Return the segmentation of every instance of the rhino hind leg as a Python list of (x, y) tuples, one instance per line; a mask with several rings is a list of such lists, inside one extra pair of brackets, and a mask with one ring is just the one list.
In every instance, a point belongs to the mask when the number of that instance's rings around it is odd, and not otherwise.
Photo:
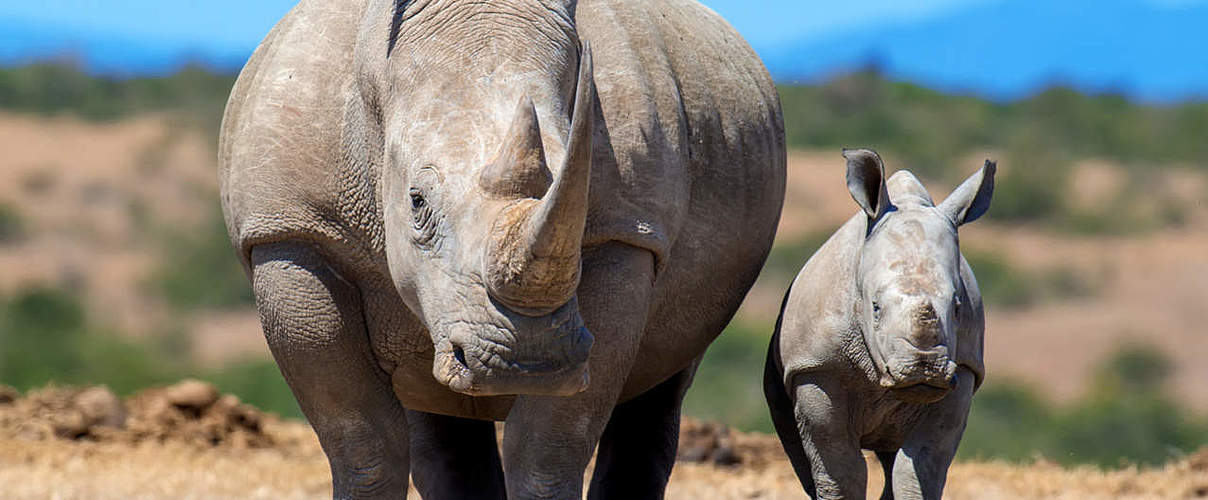
[(441, 415), (413, 410), (406, 410), (412, 457), (412, 477), (421, 496), (427, 500), (452, 499), (504, 499), (506, 495), (503, 471), (497, 445), (494, 422)]
[(776, 347), (779, 342), (779, 327), (771, 339), (765, 364), (764, 391), (775, 430), (799, 480), (805, 492), (813, 499), (816, 495), (810, 462), (801, 440), (794, 414), (794, 406), (783, 383), (781, 374), (775, 363)]
[(632, 400), (617, 405), (614, 409), (600, 441), (588, 497), (592, 499), (630, 498), (637, 499), (646, 498), (661, 499), (676, 459), (678, 444), (681, 402), (695, 372), (696, 362), (694, 364)]
[(893, 472), (897, 451), (877, 451), (876, 454), (879, 462), (882, 466), (884, 479), (884, 486), (880, 500), (894, 500), (893, 487)]
[(280, 242), (255, 247), (252, 252), (253, 283), (257, 304), (268, 345), (303, 412), (316, 432), (331, 467), (335, 498), (401, 498), (407, 495), (409, 467), (409, 447), (404, 410), (395, 397), (385, 373), (380, 370), (372, 355), (362, 315), (360, 294), (354, 286), (342, 279), (313, 247), (304, 243)]

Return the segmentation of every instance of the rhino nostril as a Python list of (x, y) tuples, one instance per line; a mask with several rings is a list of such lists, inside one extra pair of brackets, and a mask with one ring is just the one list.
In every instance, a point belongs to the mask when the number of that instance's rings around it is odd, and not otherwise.
[(938, 322), (938, 316), (933, 306), (929, 303), (925, 303), (916, 310), (915, 318), (917, 322), (926, 324), (926, 323)]
[(455, 346), (453, 350), (453, 354), (456, 360), (463, 366), (468, 367), (465, 356), (464, 350), (459, 346)]

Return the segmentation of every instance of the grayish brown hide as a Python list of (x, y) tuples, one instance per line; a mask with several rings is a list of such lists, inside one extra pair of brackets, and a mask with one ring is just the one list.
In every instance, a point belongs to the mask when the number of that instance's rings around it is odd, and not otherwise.
[(867, 475), (861, 449), (875, 450), (886, 470), (885, 498), (940, 498), (949, 465), (963, 432), (971, 398), (984, 376), (983, 355), (984, 316), (980, 293), (971, 269), (959, 251), (957, 227), (980, 217), (989, 208), (996, 164), (989, 161), (937, 206), (919, 181), (907, 171), (899, 171), (886, 180), (883, 163), (875, 151), (846, 149), (848, 189), (862, 210), (841, 227), (805, 264), (786, 295), (766, 362), (765, 389), (776, 430), (808, 495), (815, 498), (864, 498)]
[[(398, 496), (412, 475), (425, 498), (502, 496), (505, 482), (508, 497), (579, 498), (584, 468), (600, 442), (592, 496), (660, 495), (673, 459), (680, 401), (699, 356), (731, 317), (755, 278), (772, 242), (783, 199), (785, 158), (782, 120), (774, 85), (754, 53), (722, 19), (693, 0), (500, 0), (303, 0), (268, 35), (241, 73), (227, 107), (220, 142), (220, 186), (229, 235), (251, 275), (269, 346), (330, 458), (337, 496)], [(501, 461), (487, 420), (507, 421)]]

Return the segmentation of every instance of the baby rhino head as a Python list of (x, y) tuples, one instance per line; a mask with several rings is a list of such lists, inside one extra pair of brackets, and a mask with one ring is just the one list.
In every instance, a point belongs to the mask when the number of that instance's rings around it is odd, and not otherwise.
[(921, 183), (907, 171), (900, 171), (886, 181), (883, 162), (873, 150), (844, 150), (847, 161), (847, 183), (853, 197), (868, 217), (867, 232), (860, 254), (857, 283), (861, 298), (857, 308), (866, 344), (878, 372), (879, 383), (899, 399), (914, 402), (934, 402), (948, 393), (956, 370), (957, 324), (968, 312), (961, 309), (970, 301), (961, 274), (962, 260), (959, 249), (957, 230), (960, 225), (977, 219), (989, 208), (996, 164), (987, 160), (984, 167), (965, 181), (942, 203), (935, 205)]

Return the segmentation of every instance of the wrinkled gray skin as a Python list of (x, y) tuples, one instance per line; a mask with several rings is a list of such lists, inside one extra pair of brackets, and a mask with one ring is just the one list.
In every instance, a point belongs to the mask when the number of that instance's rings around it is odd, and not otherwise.
[(949, 466), (963, 433), (971, 399), (984, 376), (983, 353), (984, 316), (981, 296), (971, 270), (959, 251), (957, 228), (980, 217), (989, 207), (996, 164), (989, 161), (937, 206), (921, 184), (909, 171), (899, 171), (886, 181), (882, 161), (874, 151), (846, 149), (848, 189), (862, 210), (849, 220), (807, 261), (787, 293), (769, 350), (764, 385), (776, 430), (807, 493), (814, 498), (864, 498), (867, 472), (861, 449), (875, 450), (888, 478), (882, 498), (940, 498)]
[[(733, 315), (769, 251), (783, 200), (785, 159), (782, 121), (775, 86), (751, 49), (722, 19), (692, 0), (541, 0), (459, 1), (303, 0), (269, 34), (241, 73), (227, 107), (220, 143), (221, 190), (228, 229), (253, 282), (268, 345), (329, 457), (337, 497), (402, 497), (409, 475), (426, 498), (579, 498), (586, 465), (599, 444), (590, 494), (594, 497), (660, 497), (674, 459), (680, 402), (701, 353)], [(501, 460), (491, 419), (507, 422)]]

